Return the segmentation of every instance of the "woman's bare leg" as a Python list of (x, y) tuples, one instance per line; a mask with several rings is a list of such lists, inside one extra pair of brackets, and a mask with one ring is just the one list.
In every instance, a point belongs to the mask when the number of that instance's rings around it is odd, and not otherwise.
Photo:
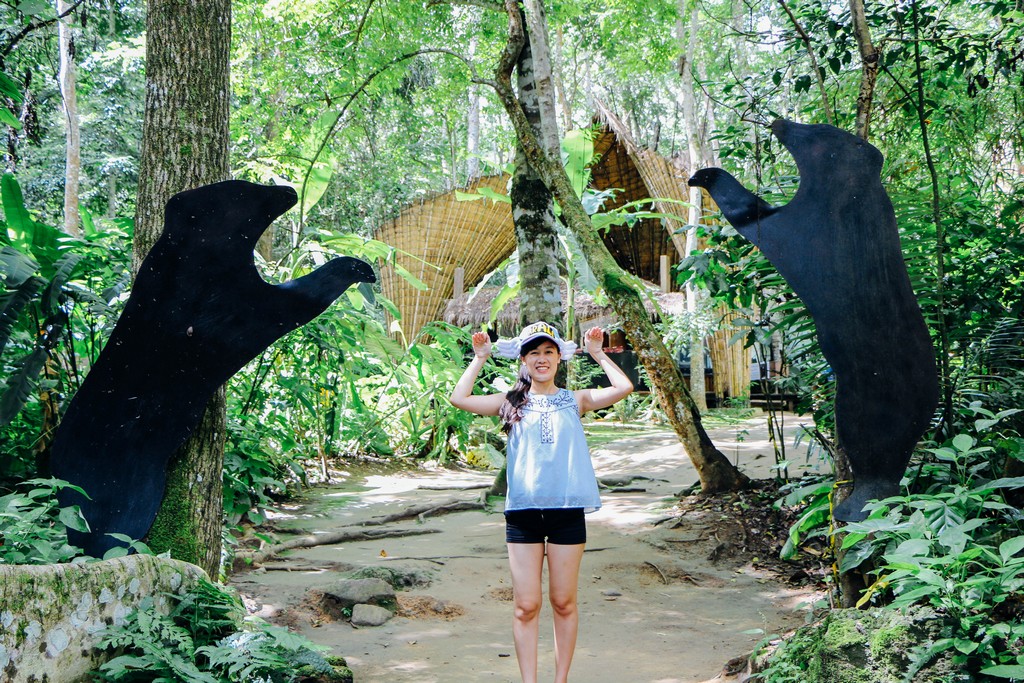
[(507, 543), (512, 578), (514, 597), (514, 615), (513, 632), (516, 654), (523, 683), (537, 683), (539, 616), (542, 597), (542, 575), (544, 552), (544, 543)]
[(557, 545), (548, 543), (547, 549), (549, 580), (549, 599), (553, 610), (556, 669), (555, 683), (566, 683), (575, 648), (579, 622), (577, 594), (579, 572), (585, 545)]

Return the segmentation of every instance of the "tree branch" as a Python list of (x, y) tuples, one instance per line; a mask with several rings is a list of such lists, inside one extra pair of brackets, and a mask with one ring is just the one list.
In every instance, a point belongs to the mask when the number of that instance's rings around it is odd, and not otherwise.
[(35, 21), (22, 28), (22, 30), (12, 36), (10, 40), (0, 51), (0, 65), (18, 43), (33, 31), (50, 25), (56, 22), (75, 11), (75, 10), (87, 0), (78, 0), (64, 12), (51, 19)]
[(430, 0), (427, 4), (428, 7), (433, 7), (439, 5), (443, 5), (474, 6), (497, 11), (505, 11), (505, 6), (501, 0)]
[(834, 117), (830, 103), (827, 94), (823, 77), (821, 73), (810, 38), (794, 14), (790, 9), (784, 0), (777, 0), (780, 6), (788, 16), (795, 29), (801, 38), (804, 44), (811, 63), (820, 94), (827, 121), (830, 125), (834, 124)]

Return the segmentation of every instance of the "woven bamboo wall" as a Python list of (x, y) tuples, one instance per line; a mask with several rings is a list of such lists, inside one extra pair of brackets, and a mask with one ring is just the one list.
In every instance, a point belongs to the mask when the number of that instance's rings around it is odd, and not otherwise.
[[(410, 344), (426, 323), (440, 319), (443, 308), (452, 295), (455, 269), (462, 266), (466, 285), (473, 285), (501, 263), (514, 249), (515, 241), (510, 204), (486, 199), (459, 201), (453, 191), (427, 198), (408, 207), (395, 219), (386, 223), (376, 231), (375, 238), (400, 250), (396, 261), (428, 286), (428, 290), (420, 291), (400, 276), (391, 265), (381, 267), (381, 284), (384, 295), (392, 300), (402, 315), (401, 326)], [(508, 174), (477, 179), (461, 191), (472, 193), (486, 186), (501, 194), (507, 194)]]
[[(685, 201), (689, 200), (689, 189), (687, 183), (690, 172), (680, 160), (667, 158), (650, 149), (638, 147), (633, 140), (628, 128), (617, 116), (598, 101), (597, 105), (599, 117), (618, 143), (628, 155), (632, 166), (642, 183), (644, 193), (637, 198), (660, 198)], [(679, 219), (671, 218), (665, 220), (665, 225), (660, 227), (668, 233), (668, 237), (676, 249), (676, 263), (685, 255), (685, 234), (675, 232), (686, 225), (686, 207), (674, 203), (660, 201), (655, 203), (658, 212), (679, 215)]]

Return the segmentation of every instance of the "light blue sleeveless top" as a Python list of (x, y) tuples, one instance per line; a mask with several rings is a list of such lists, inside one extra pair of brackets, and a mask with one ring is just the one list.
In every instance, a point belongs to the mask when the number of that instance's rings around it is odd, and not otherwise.
[(555, 395), (540, 395), (529, 393), (527, 402), (522, 408), (522, 419), (511, 428), (507, 444), (507, 466), (508, 488), (505, 510), (564, 508), (584, 508), (586, 512), (597, 510), (601, 505), (596, 478), (574, 394), (566, 389), (560, 389)]

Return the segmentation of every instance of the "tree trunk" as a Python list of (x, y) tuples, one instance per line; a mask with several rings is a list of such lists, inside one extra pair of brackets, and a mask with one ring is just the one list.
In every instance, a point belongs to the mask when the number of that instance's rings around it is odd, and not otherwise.
[[(73, 25), (75, 17), (73, 12), (58, 20), (59, 66), (59, 80), (65, 117), (66, 149), (64, 200), (64, 231), (70, 235), (81, 236), (81, 228), (79, 204), (79, 189), (81, 162), (80, 153), (80, 130), (77, 106), (75, 55), (75, 45)], [(56, 5), (58, 17), (68, 11), (69, 6), (66, 0), (58, 0)]]
[[(790, 20), (795, 30), (803, 43), (811, 65), (811, 69), (818, 87), (822, 106), (828, 124), (833, 125), (835, 120), (827, 93), (821, 68), (819, 67), (815, 51), (809, 36), (795, 15), (784, 0), (776, 0)], [(860, 0), (851, 0), (855, 2)]]
[(682, 376), (652, 323), (636, 290), (625, 281), (627, 276), (617, 265), (593, 226), (558, 158), (551, 158), (540, 145), (511, 88), (511, 74), (525, 41), (525, 32), (516, 0), (504, 0), (509, 23), (508, 42), (496, 71), (494, 81), (490, 82), (512, 122), (523, 151), (561, 206), (563, 218), (576, 237), (594, 274), (604, 287), (626, 333), (649, 375), (663, 409), (685, 448), (699, 475), (703, 492), (710, 493), (738, 489), (749, 483), (748, 478), (731, 465), (723, 454), (715, 448), (700, 421), (700, 416), (686, 389)]
[(869, 136), (870, 121), (874, 90), (876, 85), (880, 56), (879, 50), (873, 45), (865, 11), (864, 0), (849, 0), (851, 19), (862, 62), (862, 69), (860, 85), (857, 100), (855, 132), (858, 137), (867, 140)]
[[(693, 85), (692, 65), (695, 52), (696, 38), (699, 27), (699, 8), (695, 3), (690, 13), (690, 26), (687, 41), (683, 23), (685, 12), (686, 0), (679, 0), (679, 18), (677, 26), (682, 49), (679, 68), (683, 110), (686, 127), (691, 171), (702, 166), (706, 158), (704, 136), (696, 114), (696, 98)], [(695, 331), (690, 338), (690, 378), (689, 391), (698, 410), (703, 413), (707, 410), (705, 379), (705, 356), (703, 335)], [(691, 227), (687, 230), (685, 251), (687, 256), (698, 248), (696, 231), (702, 217), (702, 190), (693, 186), (689, 191), (691, 205), (688, 211), (688, 223)], [(693, 319), (700, 308), (703, 290), (687, 283), (686, 290), (687, 310)]]
[[(557, 93), (558, 101), (562, 114), (562, 125), (564, 130), (568, 131), (573, 129), (572, 116), (572, 104), (570, 103), (568, 93), (566, 92), (564, 62), (560, 61), (552, 66), (552, 72), (553, 84)], [(555, 42), (556, 54), (562, 56), (562, 34), (561, 29), (558, 29), (555, 35)]]
[[(532, 165), (519, 145), (510, 193), (519, 259), (520, 301), (520, 322), (522, 326), (542, 319), (561, 328), (562, 318), (561, 292), (559, 273), (560, 252), (551, 193)], [(553, 99), (543, 100), (539, 97), (538, 86), (541, 81), (550, 85), (550, 60), (536, 60), (534, 47), (546, 45), (544, 38), (530, 35), (519, 54), (517, 71), (518, 101), (533, 133), (542, 143), (548, 155), (559, 148), (558, 130), (555, 124)], [(546, 65), (549, 71), (542, 73)]]
[[(230, 0), (196, 0), (186, 4), (164, 0), (149, 0), (147, 19), (146, 97), (132, 266), (136, 270), (162, 231), (165, 204), (174, 193), (229, 178), (229, 68), (231, 21)], [(212, 576), (218, 576), (221, 540), (223, 454), (225, 434), (225, 404), (223, 388), (212, 397), (205, 414), (189, 440), (177, 453), (169, 466), (167, 493), (147, 541), (156, 552), (170, 550), (173, 557), (199, 565)]]
[[(471, 84), (467, 89), (468, 100), (467, 127), (467, 148), (466, 179), (467, 183), (480, 176), (480, 121), (481, 99), (477, 84)], [(470, 37), (469, 57), (471, 61), (475, 56), (477, 48), (477, 33), (474, 29)], [(475, 29), (478, 22), (474, 22)]]

